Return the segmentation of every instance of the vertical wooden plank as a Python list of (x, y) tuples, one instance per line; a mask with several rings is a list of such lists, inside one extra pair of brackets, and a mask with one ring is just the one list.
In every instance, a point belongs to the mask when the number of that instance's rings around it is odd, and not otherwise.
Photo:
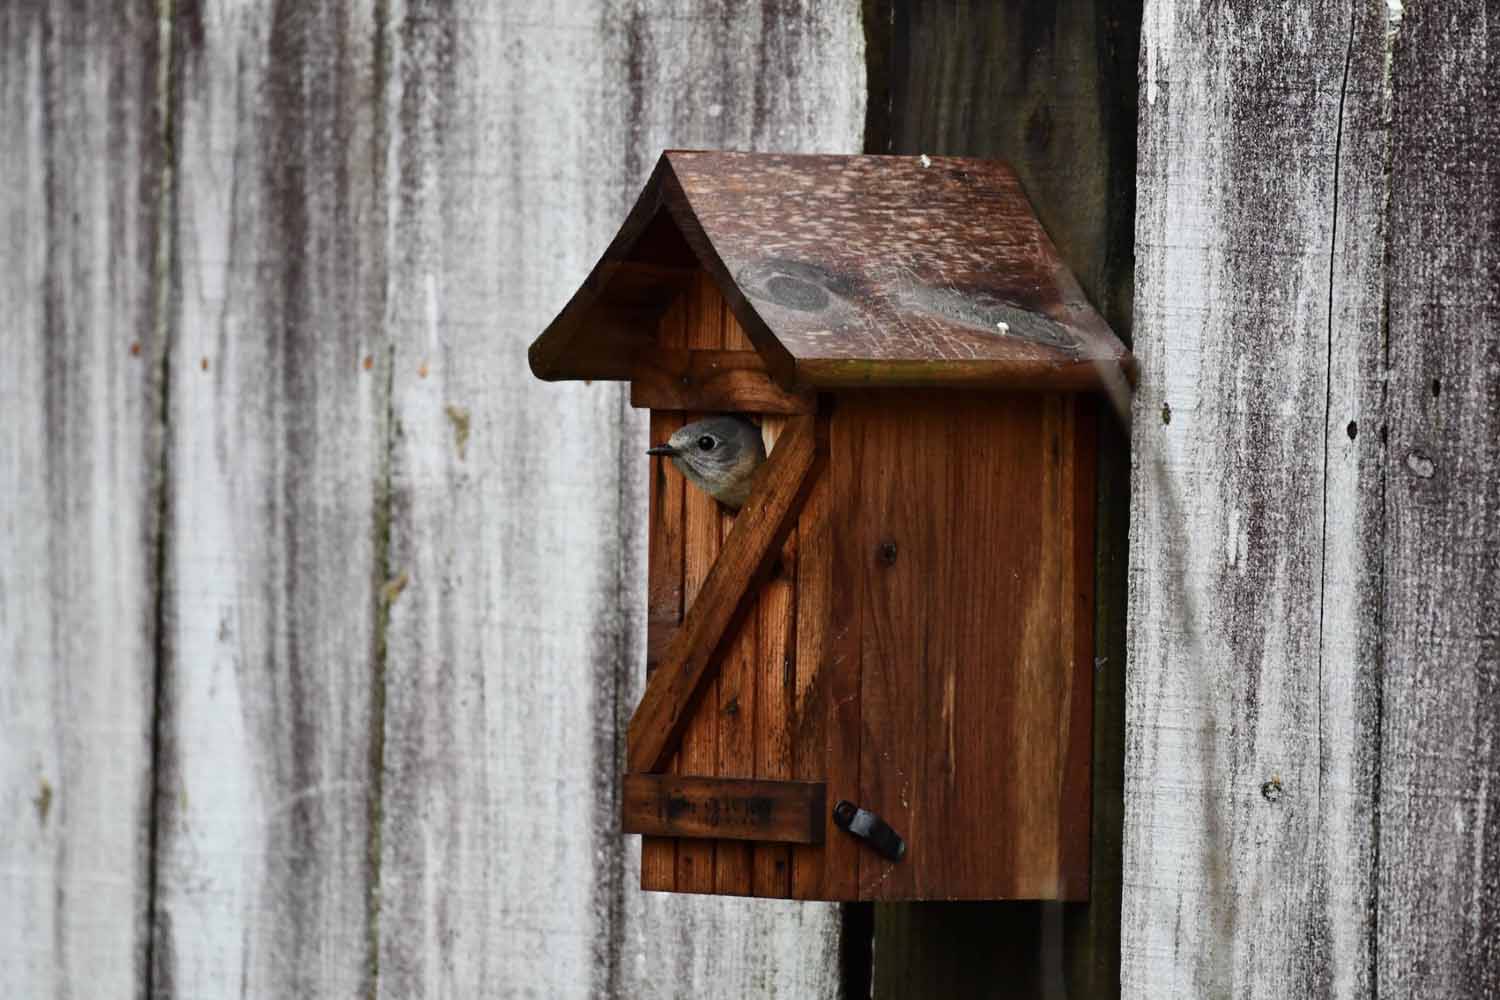
[(363, 9), (207, 3), (185, 8), (174, 25), (177, 286), (170, 357), (166, 630), (163, 640), (154, 988), (158, 996), (219, 994), (229, 989), (265, 996), (366, 994), (374, 990), (372, 819), (378, 788), (380, 663), (377, 605), (387, 398), (378, 101), (367, 89), (379, 78), (375, 23)]
[(1310, 4), (1295, 11), (1227, 4), (1209, 8), (1154, 4), (1144, 26), (1135, 354), (1142, 368), (1135, 410), (1126, 794), (1123, 992), (1128, 996), (1357, 997), (1375, 993), (1374, 834), (1380, 723), (1370, 527), (1381, 519), (1380, 484), (1367, 476), (1379, 447), (1382, 158), (1381, 109), (1388, 9), (1385, 5)]
[[(609, 93), (610, 121), (619, 123), (624, 135), (614, 148), (623, 160), (617, 214), (601, 230), (595, 247), (603, 247), (663, 148), (725, 148), (762, 150), (852, 152), (859, 148), (866, 99), (859, 3), (852, 0), (761, 5), (712, 0), (694, 4), (692, 17), (683, 17), (677, 5), (655, 0), (645, 3), (606, 3), (605, 66), (615, 73)], [(630, 996), (735, 996), (771, 992), (791, 996), (832, 996), (839, 991), (839, 911), (829, 906), (651, 893), (624, 897), (620, 994)], [(639, 694), (633, 690), (618, 700), (627, 720)], [(557, 288), (558, 303), (577, 286)], [(591, 43), (591, 59), (600, 59), (599, 43)]]
[[(1015, 168), (1044, 226), (1088, 295), (1121, 338), (1130, 341), (1137, 121), (1135, 93), (1142, 3), (918, 3), (866, 4), (870, 98), (866, 151), (1002, 157)], [(1001, 981), (1016, 994), (1098, 998), (1118, 995), (1120, 958), (1120, 866), (1123, 781), (1125, 561), (1129, 494), (1129, 439), (1110, 420), (1100, 429), (1112, 443), (1099, 451), (1096, 663), (1089, 905), (1019, 904), (877, 907), (876, 996), (945, 995), (945, 983), (982, 989)], [(989, 941), (1018, 944), (956, 951), (981, 926)], [(967, 979), (955, 982), (950, 955), (964, 953)]]
[(1380, 720), (1381, 606), (1384, 594), (1387, 354), (1385, 271), (1390, 237), (1386, 218), (1390, 161), (1388, 51), (1397, 38), (1389, 4), (1383, 9), (1354, 4), (1346, 8), (1348, 45), (1335, 145), (1336, 187), (1332, 192), (1327, 323), (1328, 369), (1323, 437), (1324, 519), (1321, 559), (1319, 705), (1319, 797), (1323, 803), (1317, 862), (1327, 873), (1318, 877), (1311, 923), (1316, 936), (1307, 964), (1322, 971), (1307, 978), (1304, 997), (1386, 995), (1375, 975), (1377, 915), (1370, 896), (1378, 892), (1376, 864), (1380, 760), (1377, 743)]
[(160, 514), (161, 382), (165, 186), (161, 76), (166, 56), (151, 9), (97, 2), (65, 5), (12, 3), (0, 11), (0, 178), (0, 359), (0, 750), (0, 996), (139, 995), (147, 985), (151, 775)]
[[(905, 394), (900, 406), (866, 397), (842, 397), (831, 422), (830, 445), (836, 503), (848, 505), (848, 520), (841, 527), (853, 556), (846, 585), (859, 588), (862, 613), (859, 635), (861, 728), (858, 805), (875, 811), (908, 842), (908, 859), (895, 864), (866, 849), (859, 852), (859, 890), (861, 898), (904, 898), (919, 893), (917, 858), (931, 855), (915, 804), (925, 741), (929, 674), (923, 667), (932, 596), (944, 564), (938, 520), (948, 512), (928, 508), (928, 490), (949, 485), (948, 449), (930, 424), (922, 424), (912, 394)], [(880, 548), (894, 542), (903, 572), (891, 572), (895, 565), (878, 561)]]
[[(856, 579), (857, 557), (844, 542), (850, 535), (841, 528), (848, 511), (844, 502), (835, 505), (831, 492), (838, 477), (831, 458), (829, 468), (820, 474), (804, 504), (797, 531), (795, 707), (793, 757), (797, 779), (827, 781), (829, 802), (858, 799), (860, 742), (859, 681), (860, 588), (834, 583)], [(793, 848), (793, 897), (800, 899), (856, 897), (860, 847), (854, 839), (831, 833), (822, 848), (800, 847)], [(827, 417), (820, 415), (820, 433), (829, 438)], [(858, 497), (842, 493), (840, 501), (857, 502)]]
[[(721, 670), (715, 682), (715, 713), (717, 726), (714, 773), (726, 777), (754, 777), (755, 764), (754, 721), (759, 708), (757, 690), (757, 618), (758, 596), (746, 598), (754, 604), (724, 652)], [(727, 895), (750, 895), (752, 888), (752, 845), (743, 841), (720, 840), (714, 843), (714, 872), (713, 891)], [(721, 545), (732, 527), (734, 518), (731, 512), (721, 511)]]
[[(796, 669), (795, 585), (797, 569), (797, 528), (793, 529), (783, 546), (780, 560), (772, 575), (761, 588), (757, 601), (756, 715), (754, 722), (754, 773), (757, 778), (790, 779), (795, 776), (792, 752), (792, 715), (795, 693)], [(792, 849), (786, 845), (763, 844), (752, 848), (752, 893), (758, 896), (791, 897)], [(769, 453), (785, 425), (786, 418), (765, 417), (762, 424), (762, 433)]]
[[(755, 773), (755, 725), (761, 709), (758, 693), (758, 620), (760, 595), (747, 597), (754, 603), (728, 647), (717, 681), (717, 719), (716, 774), (728, 777), (753, 777)], [(715, 891), (723, 894), (750, 895), (753, 887), (752, 846), (744, 842), (718, 841), (715, 850)], [(715, 291), (711, 298), (717, 307), (722, 349), (740, 351), (753, 350), (754, 346), (734, 318), (722, 296)], [(734, 512), (721, 508), (721, 541), (728, 536), (734, 522)]]
[(524, 346), (618, 222), (622, 192), (616, 164), (626, 134), (609, 112), (608, 48), (595, 11), (569, 3), (527, 12), (468, 1), (439, 9), (394, 1), (387, 8), (391, 188), (396, 198), (385, 237), (392, 271), (387, 313), (393, 344), (390, 577), (409, 581), (390, 611), (381, 849), (380, 994), (387, 997), (478, 995), (519, 985), (539, 995), (610, 995), (620, 972), (619, 900), (637, 881), (624, 872), (618, 797), (617, 699), (623, 678), (638, 670), (648, 603), (646, 418), (629, 410), (619, 384), (542, 386), (524, 369)]
[(1381, 996), (1500, 996), (1500, 594), (1500, 205), (1500, 12), (1491, 4), (1471, 3), (1408, 6), (1392, 30), (1388, 285), (1388, 450), (1385, 456), (1385, 544), (1382, 565), (1378, 893), (1376, 982)]
[(380, 990), (389, 996), (479, 995), (513, 983), (543, 995), (735, 996), (770, 989), (789, 996), (836, 992), (837, 919), (828, 909), (637, 891), (637, 841), (619, 833), (620, 733), (639, 696), (647, 605), (648, 419), (629, 408), (619, 385), (539, 384), (525, 369), (525, 346), (553, 315), (612, 236), (663, 147), (852, 149), (863, 109), (857, 8), (852, 2), (758, 6), (708, 2), (684, 18), (673, 4), (570, 1), (522, 9), (467, 0), (437, 9), (398, 0), (382, 5), (391, 215), (385, 238), (393, 274), (385, 299), (395, 344), (390, 575), (409, 581), (390, 611), (381, 845)]
[[(675, 628), (681, 623), (683, 614), (685, 541), (684, 509), (686, 480), (668, 458), (652, 458), (649, 501), (648, 574), (648, 630), (671, 622)], [(675, 888), (677, 858), (675, 838), (643, 837), (641, 847), (641, 889), (646, 890), (671, 890)], [(686, 347), (686, 304), (684, 296), (671, 306), (659, 325), (658, 340), (663, 348)], [(651, 411), (649, 439), (653, 444), (664, 442), (685, 423), (681, 412)], [(667, 773), (676, 773), (678, 765), (675, 753)]]
[[(686, 489), (684, 506), (685, 530), (684, 609), (690, 607), (717, 556), (722, 538), (721, 514), (717, 501), (699, 489)], [(715, 775), (718, 765), (719, 677), (706, 689), (695, 715), (685, 730), (679, 755), (680, 770), (686, 774)], [(724, 345), (722, 298), (704, 273), (696, 277), (689, 293), (686, 339), (688, 349), (719, 349)], [(683, 892), (713, 892), (715, 887), (716, 842), (681, 840), (678, 845), (677, 888)], [(688, 422), (706, 416), (698, 412), (684, 415)]]

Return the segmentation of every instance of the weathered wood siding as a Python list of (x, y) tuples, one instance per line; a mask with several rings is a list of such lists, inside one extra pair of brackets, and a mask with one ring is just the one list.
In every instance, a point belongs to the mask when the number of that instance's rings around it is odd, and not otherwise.
[(175, 276), (168, 392), (168, 521), (154, 988), (157, 994), (456, 996), (743, 996), (765, 985), (808, 997), (837, 991), (837, 911), (824, 907), (645, 898), (618, 823), (618, 734), (638, 694), (644, 647), (645, 426), (618, 385), (541, 385), (526, 371), (525, 348), (610, 236), (662, 145), (855, 149), (862, 121), (858, 18), (849, 6), (700, 9), (685, 18), (666, 6), (452, 7), (206, 3), (184, 8), (174, 25)]
[(1143, 370), (1135, 411), (1123, 925), (1123, 987), (1126, 996), (1489, 996), (1500, 990), (1500, 781), (1500, 652), (1493, 625), (1500, 610), (1500, 281), (1500, 93), (1500, 20), (1482, 4), (1150, 4), (1143, 39), (1135, 348)]
[(862, 38), (856, 3), (459, 5), (208, 3), (12, 7), (0, 14), (5, 225), (0, 518), (0, 789), (8, 830), (0, 842), (0, 994), (411, 995), (659, 996), (832, 995), (839, 989), (838, 911), (830, 906), (645, 896), (636, 890), (638, 853), (618, 832), (620, 731), (641, 689), (644, 647), (645, 422), (618, 385), (546, 386), (529, 377), (524, 349), (607, 242), (662, 146), (855, 151), (864, 122)]
[(1390, 63), (1391, 124), (1387, 270), (1388, 323), (1383, 507), (1386, 536), (1380, 566), (1381, 725), (1377, 839), (1376, 981), (1382, 996), (1500, 996), (1500, 11), (1493, 3), (1412, 4), (1401, 21)]
[(380, 738), (375, 557), (387, 404), (384, 373), (361, 360), (383, 351), (382, 187), (377, 150), (376, 24), (366, 11), (294, 5), (268, 9), (212, 1), (185, 11), (173, 25), (174, 275), (167, 390), (168, 420), (165, 584), (153, 989), (160, 996), (213, 995), (230, 983), (248, 996), (350, 995), (369, 991), (374, 968), (369, 851), (380, 786), (371, 751)]
[(858, 11), (851, 5), (619, 4), (518, 5), (506, 12), (475, 1), (438, 18), (398, 3), (390, 6), (388, 187), (396, 192), (387, 226), (392, 358), (389, 575), (410, 580), (391, 608), (387, 640), (386, 769), (379, 866), (381, 992), (391, 996), (507, 990), (538, 995), (743, 996), (773, 988), (793, 996), (836, 992), (837, 911), (827, 907), (655, 896), (639, 893), (638, 840), (618, 834), (619, 733), (643, 687), (645, 635), (646, 415), (630, 409), (623, 384), (545, 385), (529, 376), (524, 351), (609, 241), (662, 148), (694, 146), (846, 150), (857, 148), (864, 109)]
[(157, 26), (151, 11), (125, 11), (106, 1), (74, 5), (10, 4), (0, 11), (0, 397), (0, 997), (50, 997), (76, 990), (124, 997), (143, 982), (148, 938), (151, 754), (154, 683), (160, 420), (157, 228), (164, 158), (158, 136)]
[[(839, 920), (829, 906), (636, 893), (638, 849), (617, 835), (619, 732), (640, 691), (644, 642), (645, 422), (614, 385), (541, 386), (526, 375), (524, 348), (605, 244), (663, 146), (833, 150), (885, 151), (1002, 154), (1014, 162), (1063, 254), (1117, 330), (1129, 326), (1129, 162), (1119, 68), (1135, 29), (1126, 5), (953, 4), (837, 3), (632, 2), (425, 6), (393, 1), (6, 4), (0, 19), (0, 762), (0, 995), (828, 995), (838, 991)], [(1147, 8), (1141, 63), (1135, 348), (1143, 369), (1136, 410), (1123, 862), (1116, 837), (1121, 670), (1112, 597), (1101, 597), (1091, 906), (902, 907), (883, 910), (875, 980), (882, 996), (1011, 992), (1152, 997), (1488, 996), (1500, 992), (1500, 295), (1500, 17), (1480, 2), (1159, 3)], [(1122, 444), (1101, 464), (1100, 578), (1107, 590), (1122, 549), (1112, 527)]]

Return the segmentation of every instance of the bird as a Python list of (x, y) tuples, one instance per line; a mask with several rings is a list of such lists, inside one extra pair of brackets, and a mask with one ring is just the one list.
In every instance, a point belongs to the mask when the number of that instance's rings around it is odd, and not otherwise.
[(647, 454), (669, 458), (689, 482), (729, 508), (737, 510), (747, 501), (754, 474), (767, 457), (760, 429), (745, 418), (732, 415), (719, 415), (692, 422), (675, 432), (667, 442), (647, 448)]

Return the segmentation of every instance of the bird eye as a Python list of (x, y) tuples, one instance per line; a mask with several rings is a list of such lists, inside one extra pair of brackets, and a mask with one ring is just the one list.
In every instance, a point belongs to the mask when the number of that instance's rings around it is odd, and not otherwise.
[(703, 435), (697, 441), (698, 447), (703, 451), (710, 451), (716, 446), (716, 441), (711, 435)]

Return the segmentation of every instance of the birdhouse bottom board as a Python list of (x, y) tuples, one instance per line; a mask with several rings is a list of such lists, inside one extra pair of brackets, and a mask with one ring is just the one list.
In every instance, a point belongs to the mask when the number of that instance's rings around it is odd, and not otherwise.
[[(807, 417), (756, 413), (776, 461), (775, 442), (793, 420), (816, 425), (817, 454), (780, 549), (753, 583), (724, 633), (664, 776), (626, 775), (625, 830), (691, 832), (694, 836), (644, 836), (641, 881), (644, 889), (831, 900), (1086, 899), (1088, 890), (1093, 629), (1094, 400), (1059, 394), (882, 389), (821, 394)], [(686, 482), (668, 460), (650, 459), (648, 671), (654, 668), (702, 587), (734, 524), (735, 515)], [(831, 821), (832, 807), (843, 799), (880, 817), (905, 841), (905, 856), (894, 862)], [(719, 322), (687, 322), (688, 349), (736, 350), (743, 335), (725, 308)], [(704, 413), (653, 408), (650, 433), (656, 442)], [(764, 779), (765, 785), (687, 782), (684, 778)], [(699, 302), (711, 320), (714, 303)]]

